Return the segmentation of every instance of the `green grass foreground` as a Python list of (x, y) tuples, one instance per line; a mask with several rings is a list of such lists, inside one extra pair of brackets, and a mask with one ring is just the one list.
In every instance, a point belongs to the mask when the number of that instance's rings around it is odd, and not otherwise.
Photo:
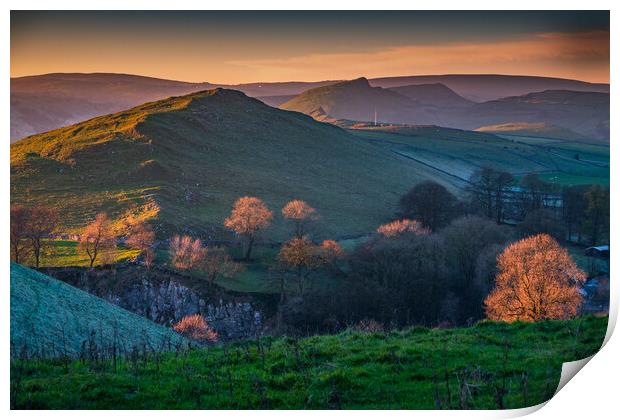
[(471, 328), (447, 329), (412, 328), (405, 331), (386, 333), (347, 332), (331, 336), (318, 336), (297, 340), (289, 338), (263, 338), (260, 342), (252, 341), (183, 352), (122, 358), (114, 365), (112, 361), (13, 361), (11, 368), (11, 399), (13, 408), (84, 409), (324, 409), (332, 408), (403, 409), (465, 408), (480, 409), (517, 408), (539, 404), (552, 396), (559, 381), (562, 363), (590, 356), (600, 348), (607, 328), (607, 318), (584, 317), (570, 321), (548, 321), (535, 324), (519, 323), (510, 324), (483, 322)]

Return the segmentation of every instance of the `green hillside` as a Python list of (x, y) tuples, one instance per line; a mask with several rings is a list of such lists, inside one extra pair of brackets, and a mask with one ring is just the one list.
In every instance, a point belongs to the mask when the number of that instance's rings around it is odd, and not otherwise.
[(318, 336), (297, 340), (290, 338), (262, 338), (260, 342), (251, 341), (183, 353), (166, 353), (133, 362), (128, 360), (104, 363), (72, 363), (67, 366), (51, 361), (15, 362), (11, 368), (11, 399), (13, 408), (48, 409), (310, 409), (413, 409), (458, 408), (481, 409), (519, 408), (543, 403), (553, 395), (559, 382), (562, 363), (590, 356), (600, 348), (606, 331), (607, 318), (586, 317), (569, 321), (553, 321), (511, 324), (483, 322), (471, 328), (448, 329), (415, 328), (388, 333), (363, 333), (350, 331), (331, 336)]
[(95, 347), (97, 352), (107, 352), (115, 345), (119, 353), (131, 351), (133, 347), (173, 348), (186, 341), (170, 329), (161, 326), (60, 281), (11, 262), (10, 286), (11, 292), (10, 325), (11, 351), (14, 356), (35, 355), (46, 357), (79, 356), (83, 350)]
[(235, 200), (241, 196), (249, 195), (261, 197), (275, 213), (276, 219), (267, 236), (278, 238), (285, 236), (279, 209), (289, 200), (296, 198), (304, 199), (318, 210), (323, 235), (335, 237), (369, 232), (391, 216), (400, 196), (418, 181), (432, 177), (450, 186), (453, 181), (421, 165), (414, 165), (407, 159), (363, 141), (333, 125), (320, 123), (303, 114), (274, 109), (237, 91), (217, 89), (142, 105), (124, 112), (91, 119), (82, 123), (23, 139), (11, 145), (11, 202), (28, 204), (41, 203), (59, 208), (65, 232), (75, 232), (103, 209), (118, 219), (131, 205), (137, 205), (145, 218), (155, 218), (158, 230), (183, 230), (191, 232), (205, 232), (216, 237)]
[(494, 133), (500, 135), (507, 135), (527, 137), (536, 137), (563, 140), (570, 140), (582, 142), (587, 142), (591, 139), (587, 137), (565, 128), (551, 124), (543, 123), (526, 123), (517, 122), (513, 123), (508, 123), (479, 127), (473, 131)]
[(362, 129), (350, 130), (358, 137), (395, 154), (406, 157), (415, 163), (426, 167), (460, 182), (462, 187), (474, 171), (484, 165), (494, 166), (509, 172), (518, 177), (530, 172), (538, 173), (543, 178), (560, 185), (591, 184), (609, 185), (610, 171), (610, 156), (609, 147), (578, 142), (536, 137), (508, 136), (429, 126), (389, 126), (385, 127), (366, 127)]

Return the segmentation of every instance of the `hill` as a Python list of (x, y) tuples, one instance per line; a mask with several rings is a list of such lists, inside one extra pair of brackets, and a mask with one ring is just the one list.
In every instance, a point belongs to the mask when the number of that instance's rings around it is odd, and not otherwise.
[(140, 348), (146, 347), (173, 349), (178, 345), (182, 345), (186, 342), (173, 331), (71, 286), (65, 283), (11, 262), (10, 279), (10, 324), (11, 352), (13, 356), (35, 355), (42, 357), (79, 356), (82, 351), (95, 347), (101, 352), (107, 352), (115, 345), (118, 353), (130, 351), (134, 346)]
[(309, 115), (320, 110), (331, 118), (361, 121), (373, 121), (376, 113), (378, 121), (388, 123), (424, 123), (433, 117), (423, 106), (410, 98), (391, 90), (371, 86), (366, 78), (361, 78), (350, 81), (341, 82), (308, 90), (280, 106), (282, 109), (298, 111)]
[(148, 102), (219, 87), (236, 89), (254, 97), (264, 97), (267, 104), (276, 106), (285, 102), (277, 97), (295, 95), (314, 87), (334, 83), (329, 81), (316, 82), (251, 83), (236, 85), (230, 85), (205, 83), (192, 83), (126, 74), (104, 73), (55, 73), (41, 75), (11, 78), (11, 142), (27, 136), (51, 130), (99, 116), (117, 112)]
[(400, 86), (419, 84), (440, 83), (455, 91), (459, 95), (471, 101), (482, 102), (512, 96), (518, 96), (533, 92), (549, 90), (566, 90), (610, 93), (610, 84), (600, 83), (590, 83), (577, 80), (547, 77), (515, 75), (471, 74), (454, 74), (452, 75), (428, 75), (377, 78), (369, 80), (372, 86), (387, 88), (392, 88)]
[(189, 352), (181, 357), (174, 353), (162, 354), (134, 364), (127, 362), (113, 368), (111, 362), (97, 364), (95, 369), (88, 363), (72, 363), (68, 367), (49, 361), (18, 362), (11, 365), (11, 408), (50, 409), (348, 409), (487, 409), (528, 407), (542, 403), (552, 397), (558, 386), (562, 363), (591, 356), (600, 349), (607, 327), (607, 318), (586, 317), (568, 321), (511, 324), (483, 322), (471, 328), (441, 329), (415, 327), (405, 331), (366, 333), (350, 331), (335, 336), (317, 336), (301, 339), (264, 337), (259, 340)]
[(557, 90), (529, 93), (525, 95), (508, 97), (480, 103), (468, 102), (444, 86), (438, 85), (409, 86), (387, 89), (372, 87), (366, 79), (361, 78), (353, 81), (339, 83), (309, 90), (280, 106), (281, 108), (303, 112), (309, 115), (317, 114), (318, 109), (335, 120), (344, 119), (360, 121), (373, 121), (375, 109), (380, 123), (434, 125), (470, 130), (485, 126), (518, 122), (544, 124), (564, 127), (590, 140), (609, 141), (609, 93)]
[(604, 145), (539, 137), (527, 137), (504, 134), (500, 136), (485, 132), (479, 132), (430, 126), (383, 125), (379, 126), (365, 125), (357, 125), (351, 132), (361, 139), (365, 139), (378, 147), (408, 159), (414, 164), (423, 165), (427, 168), (450, 177), (464, 187), (474, 171), (483, 166), (492, 166), (511, 173), (517, 178), (529, 172), (536, 173), (548, 181), (565, 185), (584, 184), (594, 184), (609, 185), (610, 147)]
[(566, 128), (546, 123), (534, 123), (517, 122), (513, 123), (507, 123), (480, 127), (474, 130), (475, 131), (516, 136), (535, 137), (564, 140), (570, 140), (584, 142), (589, 140), (586, 136), (576, 133)]
[(144, 103), (176, 95), (181, 95), (209, 88), (209, 83), (190, 83), (131, 75), (103, 73), (86, 74), (76, 73), (58, 73), (38, 76), (11, 78), (11, 142), (27, 136), (47, 131), (89, 119), (98, 116), (120, 111)]
[(465, 107), (473, 105), (473, 102), (462, 97), (446, 86), (440, 83), (431, 84), (411, 85), (395, 87), (388, 89), (408, 97), (421, 104), (444, 108), (461, 107)]
[(610, 136), (609, 126), (610, 114), (610, 97), (608, 93), (568, 91), (564, 90), (549, 90), (547, 91), (530, 93), (526, 95), (503, 98), (498, 100), (477, 104), (460, 117), (462, 128), (472, 129), (485, 125), (491, 125), (515, 122), (538, 123), (542, 122), (563, 127), (585, 136), (596, 139), (609, 140)]
[(292, 198), (301, 198), (315, 207), (321, 216), (322, 236), (366, 234), (390, 217), (401, 195), (422, 179), (433, 178), (451, 187), (453, 180), (370, 143), (366, 142), (335, 126), (318, 122), (303, 114), (275, 109), (234, 90), (216, 89), (147, 104), (119, 113), (96, 118), (71, 126), (23, 139), (11, 145), (11, 201), (19, 203), (45, 203), (59, 209), (66, 233), (82, 228), (98, 211), (105, 210), (118, 220), (131, 205), (137, 205), (145, 218), (152, 218), (160, 232), (181, 230), (216, 237), (235, 200), (244, 195), (260, 196), (276, 214), (274, 225), (267, 233), (269, 238), (283, 238), (288, 229), (279, 215), (281, 207)]

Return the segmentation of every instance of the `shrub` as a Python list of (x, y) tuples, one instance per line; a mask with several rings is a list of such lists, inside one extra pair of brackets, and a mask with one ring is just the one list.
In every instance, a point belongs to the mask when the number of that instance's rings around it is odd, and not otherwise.
[(205, 343), (206, 342), (217, 342), (219, 338), (218, 334), (211, 328), (202, 316), (198, 314), (195, 314), (190, 316), (186, 316), (173, 326), (174, 331), (192, 340)]

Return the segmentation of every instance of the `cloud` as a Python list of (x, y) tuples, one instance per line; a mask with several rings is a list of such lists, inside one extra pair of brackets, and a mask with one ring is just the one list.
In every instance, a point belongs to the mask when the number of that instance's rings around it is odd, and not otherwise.
[(311, 54), (287, 58), (273, 59), (237, 60), (228, 63), (244, 67), (260, 76), (275, 80), (284, 79), (316, 80), (321, 79), (346, 79), (363, 75), (369, 77), (392, 75), (455, 73), (539, 74), (607, 82), (609, 78), (609, 60), (610, 42), (608, 30), (576, 33), (542, 33), (523, 38), (493, 42), (463, 43), (449, 43), (441, 45), (417, 45), (390, 47), (376, 51), (348, 53)]

